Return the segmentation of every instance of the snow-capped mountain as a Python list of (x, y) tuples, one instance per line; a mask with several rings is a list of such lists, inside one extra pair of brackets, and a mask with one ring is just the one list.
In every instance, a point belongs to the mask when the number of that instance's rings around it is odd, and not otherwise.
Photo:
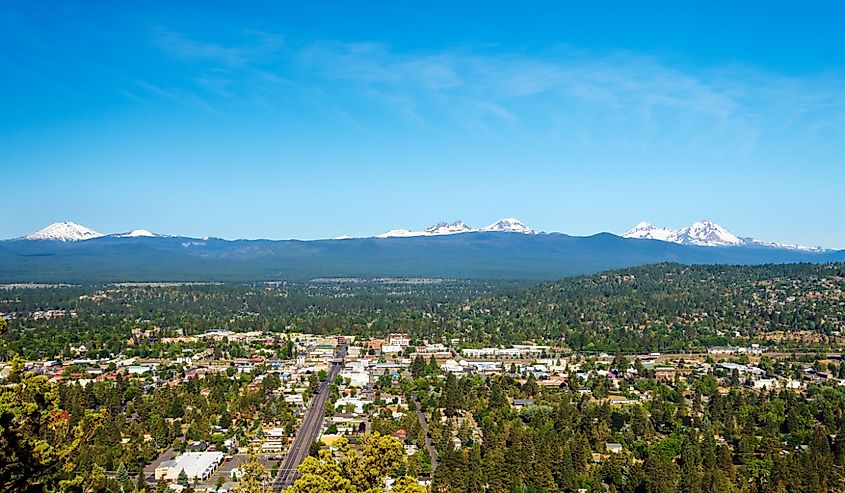
[(621, 236), (626, 238), (649, 239), (664, 241), (673, 241), (673, 239), (677, 233), (675, 230), (664, 228), (658, 228), (647, 222), (641, 222)]
[(647, 222), (641, 222), (622, 235), (624, 238), (651, 239), (687, 245), (714, 247), (747, 245), (807, 251), (827, 251), (820, 247), (811, 247), (770, 242), (765, 242), (751, 238), (737, 236), (715, 222), (707, 220), (701, 220), (678, 230), (667, 228), (658, 228)]
[(745, 242), (716, 223), (706, 220), (696, 222), (678, 231), (674, 241), (681, 244), (701, 246), (736, 246), (744, 244)]
[(124, 238), (152, 237), (156, 237), (157, 235), (148, 230), (144, 229), (136, 229), (129, 232), (114, 235), (115, 237)]
[(508, 232), (528, 234), (535, 234), (536, 232), (519, 220), (514, 218), (507, 218), (480, 229), (480, 231), (493, 232)]
[(438, 235), (462, 233), (474, 231), (462, 221), (457, 221), (452, 223), (442, 222), (436, 224), (429, 227), (425, 230), (426, 235)]
[[(701, 220), (680, 229), (658, 227), (648, 222), (639, 223), (621, 236), (630, 239), (648, 239), (693, 246), (716, 247), (753, 247), (799, 251), (811, 253), (824, 253), (832, 250), (816, 246), (809, 246), (763, 241), (734, 234), (711, 220)], [(536, 231), (515, 218), (505, 218), (487, 226), (479, 228), (473, 228), (461, 221), (437, 223), (421, 231), (405, 229), (394, 229), (376, 236), (375, 238), (398, 238), (452, 235), (466, 233), (517, 233), (527, 235), (536, 235)], [(71, 221), (53, 223), (47, 227), (17, 240), (33, 240), (67, 242), (74, 242), (107, 236)], [(110, 234), (108, 238), (134, 239), (141, 238), (166, 238), (171, 236), (156, 234), (146, 229), (135, 229), (128, 232)], [(337, 236), (335, 240), (351, 239), (347, 236)]]
[[(636, 238), (662, 237), (664, 241), (623, 238), (607, 233), (584, 236), (557, 234), (526, 234), (532, 230), (516, 220), (504, 220), (484, 228), (474, 229), (464, 224), (437, 225), (427, 229), (394, 231), (381, 236), (421, 236), (418, 240), (397, 238), (381, 239), (371, 237), (337, 240), (232, 240), (160, 235), (150, 238), (145, 230), (118, 232), (102, 238), (95, 232), (77, 225), (60, 224), (49, 227), (28, 237), (50, 241), (30, 241), (20, 238), (0, 242), (0, 280), (4, 282), (81, 282), (149, 281), (200, 282), (227, 280), (233, 282), (267, 281), (269, 273), (279, 273), (273, 279), (311, 279), (341, 276), (369, 278), (385, 277), (550, 280), (625, 267), (658, 263), (759, 265), (801, 262), (818, 263), (845, 262), (845, 250), (825, 250), (762, 242), (733, 234), (715, 224), (703, 221), (668, 233), (648, 224), (640, 224), (626, 236)], [(694, 246), (734, 244), (741, 242), (740, 246)]]
[(105, 235), (91, 229), (73, 222), (66, 221), (54, 223), (40, 230), (25, 236), (24, 239), (29, 240), (59, 241), (64, 242), (69, 242), (85, 240), (101, 237)]
[(424, 236), (428, 234), (423, 231), (423, 232), (412, 231), (407, 229), (394, 229), (378, 235), (377, 234), (376, 238), (392, 238), (407, 237)]
[(63, 222), (54, 223), (38, 231), (25, 236), (23, 239), (32, 240), (70, 242), (79, 241), (108, 236), (112, 238), (142, 238), (147, 237), (151, 238), (161, 236), (145, 229), (135, 229), (129, 232), (106, 235), (98, 232), (74, 222), (67, 221)]
[(694, 223), (689, 226), (676, 230), (668, 228), (659, 228), (647, 222), (641, 222), (621, 236), (627, 238), (651, 239), (687, 245), (704, 246), (737, 246), (745, 244), (745, 240), (738, 237), (716, 223), (708, 220), (702, 220)]
[(774, 248), (810, 252), (829, 252), (833, 250), (819, 246), (813, 246), (790, 244), (774, 242), (768, 242), (750, 238), (741, 238), (745, 243), (743, 244)]
[(503, 232), (529, 234), (536, 234), (534, 230), (527, 226), (519, 220), (514, 218), (505, 218), (483, 228), (472, 228), (468, 226), (462, 221), (458, 221), (451, 223), (445, 222), (441, 222), (431, 226), (422, 231), (414, 231), (406, 229), (394, 229), (376, 236), (378, 238), (387, 238), (429, 236), (447, 235), (474, 232)]

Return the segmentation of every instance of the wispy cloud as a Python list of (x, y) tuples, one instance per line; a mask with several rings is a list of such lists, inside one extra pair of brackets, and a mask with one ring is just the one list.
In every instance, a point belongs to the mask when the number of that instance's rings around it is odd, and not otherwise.
[[(515, 124), (537, 129), (544, 125), (550, 133), (568, 131), (554, 126), (561, 124), (571, 126), (573, 131), (593, 120), (605, 126), (635, 127), (645, 139), (660, 133), (675, 136), (681, 133), (692, 139), (700, 133), (710, 133), (729, 150), (747, 150), (764, 131), (771, 133), (776, 130), (796, 132), (799, 136), (812, 137), (828, 131), (827, 136), (841, 143), (843, 139), (842, 124), (845, 119), (845, 83), (839, 75), (830, 74), (790, 77), (748, 67), (730, 66), (702, 69), (669, 65), (657, 59), (626, 51), (598, 53), (567, 47), (557, 47), (545, 53), (527, 55), (482, 49), (460, 49), (430, 53), (403, 53), (392, 51), (387, 45), (333, 42), (311, 45), (298, 53), (298, 62), (324, 78), (377, 89), (379, 94), (404, 97), (422, 110), (422, 121), (437, 121), (431, 113), (494, 119), (512, 129)], [(471, 108), (497, 109), (479, 114)], [(571, 125), (572, 115), (578, 115), (578, 123)]]
[(417, 125), (441, 124), (445, 121), (476, 131), (504, 131), (519, 135), (575, 136), (579, 142), (602, 142), (601, 136), (622, 128), (646, 145), (649, 140), (682, 136), (694, 142), (703, 133), (714, 135), (726, 151), (746, 151), (764, 131), (788, 131), (843, 140), (841, 125), (845, 116), (845, 84), (839, 75), (788, 77), (751, 68), (734, 66), (703, 69), (668, 64), (658, 59), (627, 51), (597, 52), (569, 47), (551, 47), (545, 52), (530, 54), (504, 51), (500, 46), (458, 47), (448, 50), (420, 52), (399, 51), (380, 43), (325, 41), (301, 45), (286, 44), (281, 36), (261, 32), (244, 34), (236, 42), (198, 41), (167, 29), (154, 30), (155, 44), (174, 58), (188, 62), (211, 62), (193, 77), (198, 89), (222, 97), (258, 100), (271, 105), (274, 93), (320, 89), (321, 99), (358, 121), (367, 115), (354, 115), (366, 100)]
[(193, 39), (180, 33), (158, 26), (151, 31), (151, 38), (153, 43), (171, 56), (186, 61), (193, 61), (212, 62), (234, 67), (241, 67), (250, 63), (258, 62), (265, 57), (279, 52), (284, 47), (284, 38), (278, 35), (252, 30), (241, 33), (240, 42), (234, 43), (224, 43), (216, 41), (206, 41)]

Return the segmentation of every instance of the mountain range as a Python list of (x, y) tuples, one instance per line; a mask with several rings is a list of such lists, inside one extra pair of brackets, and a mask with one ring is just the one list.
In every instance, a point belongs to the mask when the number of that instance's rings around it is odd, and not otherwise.
[(462, 221), (458, 221), (451, 223), (445, 222), (441, 222), (431, 226), (422, 231), (413, 231), (405, 229), (394, 229), (376, 236), (379, 238), (430, 236), (445, 235), (476, 232), (501, 232), (531, 234), (536, 234), (536, 232), (517, 219), (513, 218), (507, 218), (498, 221), (488, 226), (477, 229), (469, 227)]
[[(26, 235), (21, 239), (28, 240), (71, 242), (80, 241), (103, 237), (105, 235), (94, 230), (73, 222), (67, 221), (51, 224), (44, 228), (33, 233)], [(117, 233), (110, 236), (125, 238), (142, 237), (155, 237), (155, 234), (145, 229), (138, 229), (123, 233)]]
[(622, 267), (663, 262), (694, 264), (743, 264), (845, 261), (845, 251), (764, 242), (735, 235), (712, 221), (700, 221), (677, 231), (641, 223), (622, 235), (606, 233), (580, 237), (557, 233), (541, 233), (510, 217), (481, 228), (473, 228), (460, 221), (436, 224), (422, 231), (398, 229), (373, 237), (318, 240), (231, 240), (161, 235), (142, 229), (106, 235), (72, 222), (57, 223), (24, 237), (0, 241), (0, 282), (60, 282), (95, 283), (125, 281), (222, 281), (303, 280), (321, 277), (411, 277), (552, 279)]
[(701, 220), (678, 230), (657, 227), (647, 222), (641, 222), (622, 235), (624, 238), (639, 239), (648, 239), (664, 241), (685, 245), (708, 246), (746, 246), (750, 245), (793, 250), (822, 252), (828, 249), (816, 246), (805, 246), (772, 242), (766, 242), (746, 237), (739, 237), (714, 222), (707, 220)]

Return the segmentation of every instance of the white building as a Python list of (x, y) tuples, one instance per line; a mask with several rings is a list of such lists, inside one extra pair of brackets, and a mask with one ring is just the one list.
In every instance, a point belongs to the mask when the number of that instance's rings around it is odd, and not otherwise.
[(383, 345), (381, 348), (382, 353), (388, 354), (392, 354), (399, 353), (402, 351), (402, 347), (398, 345)]
[(203, 481), (209, 478), (218, 466), (223, 462), (224, 456), (223, 452), (189, 452), (178, 456), (174, 459), (162, 462), (155, 470), (155, 480), (176, 481), (183, 470), (187, 476), (189, 481)]
[(419, 354), (450, 353), (449, 348), (444, 345), (439, 343), (430, 344), (423, 346), (418, 346), (415, 351)]
[(364, 365), (360, 365), (349, 368), (344, 368), (339, 374), (342, 378), (350, 380), (348, 381), (350, 386), (362, 388), (369, 384), (370, 376)]
[(548, 351), (549, 346), (521, 345), (515, 345), (510, 348), (480, 348), (474, 349), (470, 348), (461, 350), (461, 354), (465, 357), (472, 358), (478, 358), (491, 359), (495, 358), (502, 359), (509, 359), (532, 358), (537, 357)]
[(389, 345), (399, 346), (402, 347), (406, 347), (410, 345), (411, 339), (407, 334), (393, 333), (388, 336), (388, 341)]
[(126, 370), (129, 375), (141, 375), (145, 373), (151, 373), (154, 369), (152, 365), (132, 365), (126, 367)]
[(285, 394), (284, 399), (286, 403), (296, 406), (304, 406), (304, 400), (301, 394), (295, 393)]
[(762, 378), (754, 381), (753, 386), (755, 389), (764, 389), (771, 390), (778, 387), (778, 383), (775, 379), (767, 378)]
[(363, 413), (364, 406), (373, 402), (369, 400), (356, 397), (340, 397), (335, 403), (335, 408), (343, 408), (349, 405), (355, 408), (351, 412), (360, 414)]
[(749, 347), (708, 347), (707, 352), (712, 355), (733, 355), (738, 354), (761, 355), (765, 350), (765, 348), (760, 347), (759, 344), (753, 344)]
[(467, 349), (462, 349), (461, 353), (464, 357), (473, 358), (494, 358), (497, 354), (497, 348), (483, 348), (475, 349), (469, 348)]
[(261, 446), (263, 452), (278, 452), (284, 449), (287, 442), (287, 436), (284, 429), (280, 427), (275, 427), (271, 428), (267, 428), (263, 429), (264, 437)]

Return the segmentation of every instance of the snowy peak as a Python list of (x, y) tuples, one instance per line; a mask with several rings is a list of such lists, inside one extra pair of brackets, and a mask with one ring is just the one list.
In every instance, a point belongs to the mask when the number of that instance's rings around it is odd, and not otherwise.
[[(58, 241), (65, 242), (72, 242), (104, 237), (105, 235), (86, 227), (70, 221), (54, 223), (45, 228), (24, 237), (27, 240)], [(136, 229), (125, 233), (118, 233), (109, 235), (109, 237), (116, 238), (143, 238), (147, 237), (151, 238), (159, 236), (149, 230), (143, 229)]]
[(679, 230), (657, 227), (647, 222), (641, 222), (622, 235), (625, 238), (650, 239), (664, 241), (686, 245), (705, 246), (736, 246), (745, 244), (745, 240), (741, 239), (716, 223), (708, 220), (701, 220)]
[(380, 234), (375, 237), (380, 238), (391, 238), (406, 237), (423, 236), (427, 234), (424, 232), (416, 232), (406, 229), (393, 229), (381, 234)]
[(719, 225), (711, 221), (706, 220), (702, 220), (678, 231), (675, 242), (685, 244), (700, 246), (735, 246), (744, 244), (745, 242)]
[(414, 231), (406, 229), (394, 229), (376, 236), (378, 238), (414, 237), (419, 236), (431, 236), (446, 235), (475, 232), (507, 232), (529, 234), (536, 234), (534, 230), (527, 226), (519, 220), (514, 218), (506, 218), (480, 229), (471, 228), (462, 221), (456, 221), (451, 223), (445, 222), (441, 222), (431, 226), (422, 231)]
[(67, 222), (60, 222), (54, 223), (40, 230), (25, 236), (24, 239), (29, 240), (58, 241), (65, 242), (70, 242), (86, 240), (105, 236), (100, 233), (81, 225), (69, 221)]
[(425, 233), (428, 235), (437, 235), (461, 233), (474, 231), (466, 225), (463, 221), (457, 221), (452, 223), (441, 222), (426, 228)]
[(664, 241), (686, 245), (705, 246), (736, 246), (746, 244), (745, 240), (741, 239), (713, 221), (701, 220), (679, 230), (667, 228), (659, 228), (647, 222), (641, 222), (622, 235), (624, 238), (650, 239)]
[(149, 237), (154, 237), (157, 235), (146, 229), (136, 229), (129, 232), (115, 235), (116, 237), (123, 238), (128, 238)]
[(481, 229), (480, 231), (491, 232), (506, 232), (528, 234), (535, 234), (536, 232), (519, 220), (514, 218), (506, 218)]
[(671, 229), (665, 228), (658, 228), (647, 222), (641, 222), (621, 236), (626, 238), (649, 239), (664, 241), (672, 241), (677, 232)]
[(814, 252), (822, 252), (827, 250), (820, 247), (811, 247), (762, 241), (751, 238), (739, 237), (713, 221), (707, 220), (701, 220), (679, 230), (675, 230), (667, 228), (658, 228), (647, 222), (641, 222), (621, 236), (625, 238), (644, 239), (652, 239), (686, 245), (713, 247), (738, 246), (755, 246)]

